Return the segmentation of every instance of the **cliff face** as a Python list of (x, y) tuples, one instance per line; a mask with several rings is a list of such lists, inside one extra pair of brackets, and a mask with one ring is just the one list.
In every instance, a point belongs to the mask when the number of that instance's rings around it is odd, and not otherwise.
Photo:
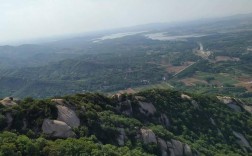
[[(250, 105), (240, 100), (226, 97), (214, 97), (202, 96), (168, 90), (151, 90), (133, 94), (117, 94), (112, 97), (108, 97), (98, 94), (81, 94), (48, 100), (36, 100), (29, 98), (16, 102), (12, 98), (7, 98), (0, 101), (0, 127), (2, 131), (14, 131), (34, 138), (43, 137), (49, 140), (69, 138), (79, 139), (83, 137), (87, 137), (96, 136), (98, 144), (110, 144), (119, 148), (126, 146), (131, 150), (137, 148), (146, 153), (165, 156), (170, 155), (178, 156), (183, 155), (189, 156), (205, 154), (206, 155), (214, 155), (219, 153), (245, 155), (252, 151), (251, 146), (252, 130), (248, 127), (252, 126), (252, 116), (249, 110)], [(239, 111), (236, 107), (239, 107)]]

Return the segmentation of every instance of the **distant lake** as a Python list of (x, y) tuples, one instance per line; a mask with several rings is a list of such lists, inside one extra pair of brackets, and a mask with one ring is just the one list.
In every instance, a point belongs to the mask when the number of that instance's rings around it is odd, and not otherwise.
[(137, 32), (130, 32), (118, 33), (107, 35), (96, 39), (92, 42), (99, 42), (105, 40), (111, 39), (115, 39), (124, 37), (138, 34), (146, 32), (147, 31), (141, 31)]
[(145, 37), (146, 37), (153, 40), (167, 41), (171, 40), (175, 40), (184, 41), (188, 38), (202, 37), (207, 35), (197, 34), (184, 35), (172, 36), (166, 35), (166, 33), (164, 32), (162, 33), (158, 33), (146, 34)]

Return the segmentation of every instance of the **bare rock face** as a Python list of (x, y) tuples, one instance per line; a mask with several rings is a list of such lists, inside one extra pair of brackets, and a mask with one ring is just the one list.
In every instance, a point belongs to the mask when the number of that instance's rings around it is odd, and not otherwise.
[(241, 107), (236, 101), (236, 100), (230, 97), (225, 97), (227, 96), (221, 97), (222, 96), (217, 96), (218, 99), (229, 107), (233, 109), (233, 110), (237, 112), (241, 112), (242, 110), (241, 111)]
[(171, 142), (167, 141), (167, 145), (169, 154), (171, 156), (175, 156), (173, 144)]
[(113, 94), (112, 98), (116, 99), (120, 102), (121, 102), (123, 98), (121, 93), (118, 93), (114, 95)]
[(153, 143), (157, 144), (157, 141), (156, 136), (152, 130), (151, 129), (147, 129), (143, 128), (140, 130), (143, 141), (145, 144)]
[(158, 138), (157, 142), (158, 140), (158, 144), (160, 148), (162, 155), (163, 156), (168, 156), (167, 149), (168, 151), (168, 149), (166, 141), (162, 140), (164, 139)]
[(245, 103), (241, 100), (239, 99), (235, 99), (238, 104), (243, 107), (244, 110), (252, 114), (252, 105), (249, 105)]
[(75, 137), (75, 133), (72, 130), (70, 126), (69, 126), (64, 122), (56, 120), (44, 119), (43, 126), (42, 124), (42, 129), (43, 133), (47, 134), (53, 137), (63, 138), (74, 137)]
[(27, 121), (24, 117), (23, 121), (23, 125), (22, 130), (25, 130), (27, 127)]
[(56, 104), (63, 105), (67, 103), (66, 100), (62, 99), (52, 99), (51, 102), (55, 102)]
[(233, 102), (232, 98), (230, 97), (225, 97), (227, 96), (221, 97), (222, 96), (217, 96), (218, 99), (225, 104), (228, 104)]
[(170, 122), (167, 116), (165, 115), (167, 114), (161, 114), (161, 115), (159, 119), (163, 126), (164, 125), (167, 129), (170, 125)]
[(133, 111), (132, 112), (132, 108), (131, 101), (129, 100), (125, 100), (127, 101), (120, 102), (119, 105), (119, 109), (122, 114), (129, 116), (131, 116)]
[(147, 100), (146, 99), (146, 98), (142, 96), (135, 96), (135, 99), (141, 101)]
[(12, 115), (10, 114), (12, 113), (8, 113), (6, 114), (7, 124), (7, 129), (11, 127), (13, 119)]
[(252, 114), (252, 106), (244, 105), (243, 108), (248, 112)]
[(185, 94), (181, 94), (181, 98), (185, 100), (189, 100), (194, 107), (195, 108), (197, 108), (198, 110), (199, 106), (198, 103), (196, 101), (191, 98), (193, 97), (189, 97), (191, 96)]
[(140, 108), (139, 108), (141, 113), (142, 113), (148, 116), (149, 115), (154, 115), (154, 114), (156, 111), (156, 109), (152, 103), (143, 102), (139, 101)]
[(181, 94), (181, 98), (185, 100), (190, 100), (193, 99), (189, 96), (185, 94)]
[(238, 139), (237, 142), (242, 148), (243, 146), (243, 150), (246, 151), (247, 151), (246, 148), (250, 149), (251, 151), (252, 149), (252, 148), (247, 139), (245, 138), (243, 134), (233, 131), (233, 133), (236, 137)]
[(192, 150), (191, 149), (189, 145), (185, 144), (184, 147), (184, 155), (187, 156), (193, 156)]
[(173, 146), (173, 151), (176, 156), (183, 156), (183, 145), (180, 141), (176, 140), (171, 140), (171, 142)]
[(73, 128), (78, 127), (80, 124), (80, 119), (79, 119), (74, 111), (67, 107), (62, 105), (58, 105), (56, 106), (58, 110), (58, 116), (57, 120), (65, 122), (67, 125)]
[(237, 112), (241, 112), (242, 111), (240, 106), (234, 103), (230, 103), (232, 104), (228, 104), (228, 106)]
[(1, 104), (5, 106), (8, 107), (13, 106), (18, 104), (14, 101), (13, 97), (7, 97), (5, 98), (4, 99), (0, 101), (0, 105)]
[(173, 138), (171, 141), (167, 141), (167, 145), (169, 153), (170, 156), (191, 156), (196, 155), (195, 153), (194, 155), (189, 145), (183, 143), (177, 140), (173, 140)]
[(118, 145), (123, 146), (124, 146), (126, 137), (126, 134), (124, 128), (118, 128), (119, 132), (120, 133), (118, 137), (117, 136)]

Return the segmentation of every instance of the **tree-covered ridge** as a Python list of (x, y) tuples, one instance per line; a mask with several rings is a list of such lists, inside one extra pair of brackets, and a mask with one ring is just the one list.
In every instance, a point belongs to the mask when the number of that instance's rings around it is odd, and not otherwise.
[(39, 100), (28, 98), (20, 101), (12, 98), (6, 98), (0, 101), (0, 155), (210, 155), (248, 155), (252, 150), (251, 146), (252, 142), (252, 125), (251, 106), (237, 99), (225, 97), (205, 96), (180, 92), (172, 90), (164, 90), (157, 89), (140, 92), (135, 94), (117, 94), (112, 97), (107, 97), (103, 95), (95, 93), (78, 94), (74, 95), (51, 99)]

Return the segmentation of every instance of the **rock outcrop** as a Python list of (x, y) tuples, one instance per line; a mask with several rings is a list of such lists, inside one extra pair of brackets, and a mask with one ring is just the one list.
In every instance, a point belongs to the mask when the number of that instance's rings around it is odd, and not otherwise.
[(173, 138), (171, 141), (167, 141), (167, 146), (169, 151), (169, 155), (172, 156), (193, 156), (198, 154), (194, 154), (189, 145), (183, 143), (177, 140), (173, 140)]
[(242, 100), (238, 99), (225, 96), (224, 97), (218, 96), (217, 97), (218, 99), (225, 104), (231, 108), (235, 111), (237, 112), (241, 112), (242, 110), (243, 109), (248, 112), (252, 114), (252, 105), (249, 105), (243, 102)]
[(193, 153), (189, 145), (187, 144), (185, 144), (184, 147), (184, 155), (187, 156), (193, 156)]
[(68, 104), (66, 100), (62, 99), (52, 99), (51, 102), (53, 102), (57, 104), (62, 105)]
[(5, 106), (8, 107), (13, 106), (18, 104), (14, 101), (13, 97), (7, 97), (5, 98), (4, 99), (0, 101), (0, 105), (1, 104)]
[(244, 136), (243, 134), (233, 131), (233, 133), (236, 137), (238, 139), (237, 142), (243, 149), (245, 151), (247, 151), (247, 148), (251, 150), (249, 151), (252, 151), (252, 148), (248, 141)]
[(124, 128), (118, 128), (119, 134), (118, 138), (117, 136), (118, 145), (123, 146), (124, 146), (126, 137), (126, 134)]
[(185, 100), (192, 100), (192, 99), (189, 95), (183, 94), (181, 94), (181, 98)]
[(160, 138), (157, 139), (158, 143), (158, 144), (160, 148), (162, 156), (168, 156), (168, 152), (167, 154), (168, 149), (166, 141)]
[(223, 96), (225, 97), (218, 96), (217, 97), (221, 102), (225, 104), (229, 107), (233, 109), (233, 110), (237, 112), (241, 112), (242, 110), (241, 111), (241, 106), (237, 103), (236, 99), (229, 97)]
[(74, 111), (67, 107), (62, 105), (58, 105), (56, 106), (58, 110), (58, 116), (57, 120), (65, 122), (67, 125), (73, 128), (75, 128), (79, 126), (80, 124), (80, 119), (79, 119)]
[(140, 109), (139, 107), (140, 112), (148, 116), (150, 115), (154, 115), (154, 114), (156, 111), (156, 109), (152, 103), (143, 102), (139, 101), (139, 103)]
[(9, 129), (10, 128), (12, 124), (13, 118), (11, 114), (12, 113), (7, 113), (6, 115), (7, 129)]
[(170, 125), (170, 122), (167, 116), (165, 115), (167, 114), (161, 114), (160, 118), (159, 119), (160, 123), (166, 127), (167, 129)]
[(244, 110), (252, 114), (252, 105), (251, 104), (249, 105), (245, 103), (241, 100), (239, 99), (235, 99), (236, 102), (242, 107), (243, 107)]
[(157, 141), (156, 136), (152, 130), (150, 129), (143, 128), (141, 129), (140, 130), (143, 142), (146, 144), (153, 143), (157, 144)]
[(64, 122), (69, 126), (73, 128), (75, 128), (79, 126), (80, 124), (80, 120), (76, 114), (75, 111), (68, 107), (69, 106), (70, 106), (69, 102), (64, 99), (53, 99), (50, 101), (56, 103), (56, 106), (58, 111), (58, 115), (57, 120)]
[(173, 152), (170, 152), (175, 154), (173, 155), (179, 156), (183, 156), (184, 150), (183, 146), (184, 147), (183, 143), (179, 142), (181, 141), (175, 140), (172, 139), (171, 142), (172, 146), (173, 147), (168, 149)]
[(248, 112), (252, 114), (252, 106), (244, 105), (243, 108)]
[(128, 116), (131, 116), (133, 111), (132, 112), (132, 108), (131, 101), (130, 100), (126, 100), (124, 101), (119, 103), (119, 107), (118, 108), (121, 113)]
[(56, 120), (44, 119), (42, 127), (43, 134), (44, 133), (53, 137), (63, 138), (74, 137), (75, 137), (75, 133), (72, 130), (70, 126), (69, 126), (64, 122)]
[(24, 117), (23, 121), (23, 125), (22, 130), (25, 130), (27, 127), (27, 121)]
[(193, 106), (194, 108), (199, 109), (199, 107), (198, 103), (194, 100), (193, 100), (191, 96), (190, 98), (190, 96), (185, 94), (181, 94), (181, 98), (185, 100), (189, 100)]

